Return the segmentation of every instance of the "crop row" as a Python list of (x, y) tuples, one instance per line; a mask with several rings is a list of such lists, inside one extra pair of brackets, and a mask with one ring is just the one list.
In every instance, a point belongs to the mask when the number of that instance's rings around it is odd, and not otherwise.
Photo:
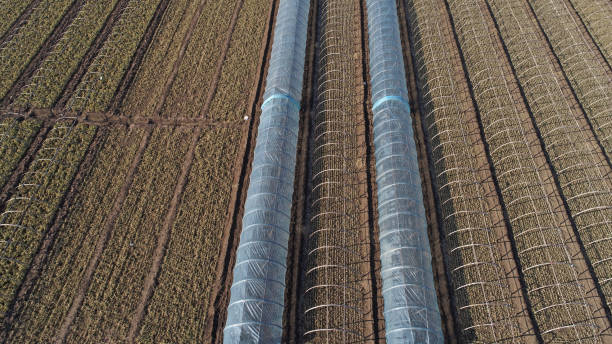
[(233, 121), (242, 119), (247, 105), (248, 95), (255, 86), (257, 74), (257, 63), (260, 52), (261, 41), (266, 27), (265, 23), (271, 4), (267, 2), (248, 0), (244, 0), (244, 5), (240, 12), (225, 61), (224, 61), (217, 89), (208, 113), (202, 115), (214, 120), (220, 120)]
[(355, 26), (355, 18), (359, 18), (357, 1), (330, 1), (320, 2), (321, 44), (316, 114), (313, 119), (312, 183), (309, 226), (311, 230), (307, 235), (305, 248), (304, 323), (304, 336), (308, 342), (316, 343), (335, 342), (359, 342), (370, 335), (366, 314), (371, 314), (368, 298), (372, 293), (366, 281), (370, 275), (368, 258), (368, 233), (369, 229), (365, 188), (366, 182), (366, 163), (363, 151), (363, 90), (359, 88), (361, 76), (357, 56), (363, 53), (356, 32), (361, 29)]
[(42, 63), (28, 84), (22, 91), (15, 101), (16, 104), (41, 108), (47, 108), (53, 106), (61, 94), (64, 88), (93, 42), (105, 21), (118, 0), (105, 0), (101, 1), (88, 1), (82, 8), (56, 44), (50, 54)]
[(231, 194), (233, 172), (240, 167), (234, 165), (235, 157), (239, 149), (236, 143), (240, 141), (242, 130), (221, 128), (204, 131), (195, 149), (195, 156), (174, 225), (170, 237), (156, 288), (148, 306), (148, 311), (142, 323), (141, 331), (137, 341), (145, 343), (205, 341), (208, 303), (210, 299), (211, 288), (216, 279), (216, 268), (220, 258), (221, 237), (228, 220), (227, 215)]
[[(95, 129), (80, 125), (74, 128), (56, 125), (50, 132), (37, 153), (27, 173), (23, 175), (20, 185), (12, 199), (6, 202), (5, 212), (0, 217), (2, 225), (1, 240), (9, 245), (2, 248), (0, 263), (0, 285), (3, 292), (0, 296), (0, 313), (4, 314), (13, 298), (47, 229), (48, 223), (53, 219), (63, 195), (62, 191), (67, 189), (77, 169)], [(66, 163), (55, 163), (61, 161)]]
[(199, 1), (178, 0), (170, 2), (149, 49), (136, 76), (133, 84), (130, 88), (122, 106), (121, 112), (132, 115), (137, 114), (143, 116), (157, 115), (154, 112), (159, 102), (163, 100), (163, 94), (166, 84), (171, 76), (174, 64), (180, 53), (180, 47), (198, 6)]
[(62, 322), (80, 285), (84, 271), (94, 253), (97, 241), (103, 231), (108, 214), (126, 178), (128, 170), (140, 143), (143, 133), (143, 129), (122, 130), (117, 128), (110, 131), (106, 139), (101, 142), (102, 147), (97, 156), (90, 175), (80, 187), (80, 191), (74, 202), (70, 213), (58, 231), (54, 244), (47, 253), (47, 263), (43, 267), (29, 298), (19, 311), (17, 318), (10, 329), (7, 337), (7, 341), (44, 342), (51, 342)]
[(8, 180), (11, 174), (27, 150), (34, 137), (41, 127), (41, 122), (34, 120), (17, 121), (16, 119), (7, 118), (0, 121), (0, 155), (2, 158), (2, 162), (0, 165), (0, 187), (3, 187)]
[(200, 112), (206, 101), (206, 96), (212, 84), (216, 70), (216, 65), (221, 55), (221, 50), (231, 19), (231, 14), (235, 6), (239, 6), (240, 1), (220, 0), (212, 0), (205, 3), (202, 13), (196, 25), (183, 59), (162, 109), (162, 115), (169, 117), (179, 116), (190, 117), (199, 117)]
[[(29, 264), (29, 260), (38, 246), (43, 233), (53, 218), (62, 197), (65, 193), (75, 172), (74, 168), (82, 158), (93, 137), (94, 128), (80, 125), (76, 126), (69, 125), (67, 134), (57, 138), (47, 137), (43, 143), (43, 149), (48, 145), (65, 147), (65, 150), (71, 154), (61, 155), (53, 159), (53, 167), (45, 176), (47, 182), (43, 183), (37, 192), (51, 196), (37, 202), (35, 207), (15, 203), (12, 207), (24, 216), (28, 225), (37, 229), (36, 236), (28, 235), (28, 244), (14, 253), (25, 258), (18, 269), (11, 266), (3, 267), (3, 278), (11, 283), (11, 288), (7, 286), (8, 294), (4, 296), (3, 305), (9, 304), (16, 287), (20, 282)], [(132, 0), (129, 7), (124, 13), (121, 19), (114, 27), (109, 39), (88, 72), (78, 87), (79, 92), (72, 96), (73, 104), (88, 109), (105, 109), (122, 77), (123, 73), (131, 58), (153, 13), (155, 6), (149, 2), (145, 4), (136, 0)], [(35, 173), (39, 168), (36, 164), (32, 164), (25, 175), (39, 176)], [(50, 131), (64, 132), (61, 126), (55, 125)], [(144, 12), (150, 14), (146, 20), (141, 20)], [(40, 149), (41, 154), (47, 154), (53, 151)], [(18, 242), (24, 241), (16, 235), (14, 240)], [(118, 66), (122, 66), (122, 72), (117, 71)], [(133, 32), (139, 32), (141, 36), (136, 36)], [(99, 73), (103, 76), (103, 81), (99, 79)], [(10, 237), (15, 234), (6, 232)], [(113, 87), (110, 91), (105, 87)]]
[(123, 77), (153, 15), (158, 5), (160, 0), (148, 1), (131, 0), (127, 5), (120, 18), (113, 27), (112, 31), (78, 87), (73, 99), (67, 104), (73, 108), (85, 111), (106, 111), (116, 90)]
[(461, 47), (478, 106), (485, 139), (489, 147), (491, 159), (496, 172), (502, 199), (505, 204), (527, 289), (527, 293), (544, 340), (573, 340), (593, 337), (596, 332), (593, 326), (593, 314), (585, 291), (578, 281), (577, 267), (573, 264), (566, 239), (571, 231), (568, 222), (556, 209), (562, 209), (561, 201), (554, 192), (554, 185), (546, 170), (538, 168), (544, 164), (536, 158), (537, 146), (530, 145), (529, 138), (535, 137), (524, 108), (512, 80), (509, 66), (503, 64), (502, 48), (491, 33), (495, 29), (479, 3), (473, 0), (454, 0), (448, 2), (454, 21), (458, 40)]
[(582, 1), (580, 0), (569, 0), (572, 5), (586, 26), (587, 29), (602, 52), (609, 65), (612, 65), (612, 32), (610, 29), (610, 22), (612, 19), (612, 5), (609, 1), (601, 0)]
[(143, 157), (105, 248), (100, 259), (81, 307), (67, 337), (67, 342), (88, 342), (123, 341), (128, 333), (130, 322), (126, 321), (135, 310), (140, 299), (145, 277), (149, 271), (158, 236), (168, 209), (182, 164), (189, 145), (192, 129), (181, 128), (177, 129), (155, 129)]
[(456, 320), (461, 330), (461, 337), (463, 341), (497, 342), (511, 340), (519, 334), (519, 326), (515, 315), (520, 313), (511, 299), (509, 284), (503, 268), (502, 257), (508, 253), (499, 247), (499, 232), (506, 230), (502, 223), (500, 210), (490, 209), (487, 203), (487, 190), (483, 184), (492, 182), (490, 175), (482, 179), (480, 171), (489, 170), (473, 110), (456, 48), (449, 49), (453, 44), (449, 23), (441, 16), (431, 16), (431, 13), (445, 13), (444, 4), (439, 1), (407, 0), (407, 12), (414, 41), (414, 52), (418, 81), (421, 92), (427, 140), (430, 147), (434, 166), (434, 188), (439, 197), (448, 268), (451, 272), (451, 282), (458, 313)]
[(11, 86), (23, 71), (45, 41), (51, 34), (58, 23), (70, 7), (77, 0), (42, 0), (29, 17), (26, 23), (20, 27), (18, 33), (14, 36), (4, 45), (0, 49), (0, 79), (0, 98), (4, 97)]
[[(520, 1), (514, 0), (506, 1), (490, 0), (493, 9), (520, 83), (524, 91), (554, 170), (558, 177), (561, 193), (566, 199), (582, 241), (585, 245), (588, 258), (600, 264), (593, 264), (596, 276), (603, 280), (612, 275), (612, 213), (612, 181), (610, 177), (611, 171), (586, 124), (580, 124), (581, 114), (577, 106), (572, 107), (569, 102), (571, 95), (563, 92), (563, 75), (555, 72), (552, 58), (541, 43), (543, 39), (538, 37), (536, 24), (530, 20), (527, 10)], [(612, 284), (603, 285), (603, 291), (609, 305), (612, 298)]]
[(531, 6), (551, 44), (571, 85), (575, 91), (578, 99), (592, 124), (596, 134), (608, 156), (612, 156), (612, 127), (609, 120), (612, 116), (612, 80), (611, 76), (598, 52), (585, 40), (579, 25), (571, 14), (566, 6), (550, 0), (536, 1), (528, 0)]
[(4, 35), (10, 27), (19, 17), (24, 11), (33, 0), (29, 1), (19, 0), (5, 0), (0, 3), (0, 18), (4, 18), (0, 23), (0, 38)]

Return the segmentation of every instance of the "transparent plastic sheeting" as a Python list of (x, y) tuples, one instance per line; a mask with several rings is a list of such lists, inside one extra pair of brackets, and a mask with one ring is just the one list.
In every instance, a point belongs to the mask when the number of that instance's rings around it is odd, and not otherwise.
[(286, 262), (299, 125), (299, 103), (301, 99), (309, 6), (309, 0), (280, 0), (278, 11), (263, 103), (244, 213), (240, 242), (237, 252), (226, 325), (224, 329), (224, 343), (281, 343), (283, 319)]
[(384, 311), (386, 339), (388, 344), (403, 343), (443, 343), (443, 335), (432, 271), (431, 258), (418, 164), (409, 106), (396, 6), (396, 2), (392, 0), (367, 0), (368, 26), (370, 57), (370, 68), (374, 122), (374, 139), (377, 179), (381, 258), (382, 292), (384, 300)]

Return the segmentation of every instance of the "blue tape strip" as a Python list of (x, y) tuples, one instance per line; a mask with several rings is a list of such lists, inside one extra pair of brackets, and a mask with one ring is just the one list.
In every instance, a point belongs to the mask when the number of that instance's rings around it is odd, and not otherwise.
[(299, 102), (292, 97), (286, 94), (281, 93), (277, 93), (270, 96), (262, 103), (261, 107), (262, 111), (266, 105), (273, 99), (285, 99), (289, 100), (291, 104), (293, 104), (297, 109), (299, 111), (301, 107)]
[(381, 105), (385, 102), (391, 100), (398, 101), (406, 106), (409, 112), (410, 112), (410, 106), (408, 101), (402, 97), (400, 96), (386, 96), (381, 98), (375, 102), (372, 108), (373, 112), (377, 107)]

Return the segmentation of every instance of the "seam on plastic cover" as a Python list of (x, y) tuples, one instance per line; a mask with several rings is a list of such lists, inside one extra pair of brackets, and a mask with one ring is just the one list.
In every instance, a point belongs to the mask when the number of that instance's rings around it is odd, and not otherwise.
[(271, 100), (276, 99), (286, 99), (290, 101), (290, 103), (296, 107), (298, 111), (300, 110), (301, 106), (299, 102), (292, 97), (290, 95), (281, 93), (277, 93), (270, 96), (262, 103), (261, 107), (262, 111), (266, 105), (268, 105)]

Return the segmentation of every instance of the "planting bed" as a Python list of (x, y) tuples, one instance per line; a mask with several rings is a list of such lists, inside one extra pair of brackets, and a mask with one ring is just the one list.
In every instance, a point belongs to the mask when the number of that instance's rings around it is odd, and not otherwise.
[[(123, 342), (161, 343), (221, 342), (255, 144), (277, 7), (282, 0), (99, 0), (0, 0), (0, 289), (0, 343)], [(612, 341), (612, 28), (612, 5), (604, 0), (398, 0), (397, 6), (411, 107), (441, 317), (447, 342), (559, 342), (604, 343)], [(375, 168), (367, 16), (367, 0), (312, 0), (310, 14), (292, 216), (288, 250), (283, 343), (385, 343)]]

